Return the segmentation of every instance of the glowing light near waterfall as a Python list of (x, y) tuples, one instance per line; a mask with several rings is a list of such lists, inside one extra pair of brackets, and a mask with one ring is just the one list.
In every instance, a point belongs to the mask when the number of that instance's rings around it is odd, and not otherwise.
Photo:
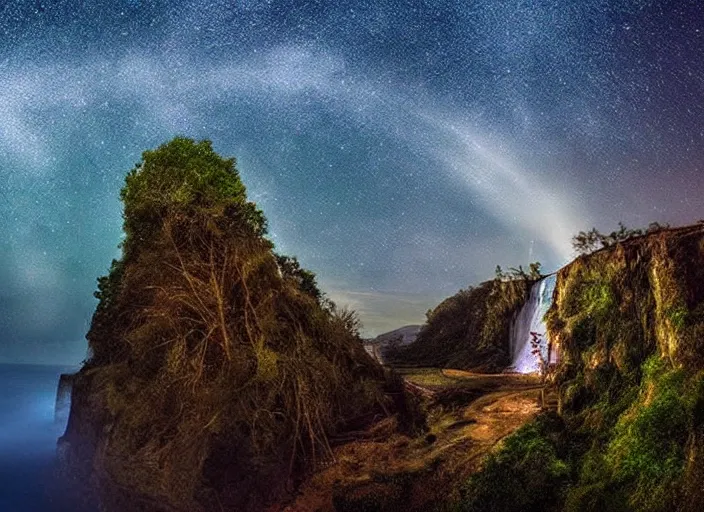
[[(510, 346), (512, 363), (511, 370), (521, 373), (533, 373), (541, 371), (541, 361), (549, 362), (547, 330), (543, 318), (552, 304), (552, 298), (556, 280), (556, 275), (551, 275), (535, 283), (531, 289), (529, 297), (512, 324)], [(552, 357), (550, 362), (555, 362)]]

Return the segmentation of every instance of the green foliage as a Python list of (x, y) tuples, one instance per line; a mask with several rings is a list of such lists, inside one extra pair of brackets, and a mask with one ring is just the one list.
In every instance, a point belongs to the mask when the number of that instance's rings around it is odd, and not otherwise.
[(621, 222), (619, 222), (619, 229), (608, 234), (604, 234), (593, 228), (589, 231), (581, 231), (571, 239), (573, 248), (577, 254), (582, 255), (589, 254), (603, 248), (610, 247), (618, 243), (646, 234), (651, 234), (662, 230), (669, 229), (669, 224), (661, 224), (657, 222), (650, 223), (646, 230), (638, 229), (629, 229)]
[(463, 499), (457, 510), (464, 512), (512, 512), (558, 510), (557, 505), (569, 478), (569, 465), (557, 454), (563, 441), (560, 439), (563, 428), (559, 419), (545, 414), (521, 428), (503, 441), (503, 445), (496, 451), (488, 456), (481, 471), (472, 476), (463, 491)]
[(677, 332), (681, 332), (684, 328), (686, 324), (689, 313), (688, 309), (684, 305), (680, 305), (675, 306), (671, 307), (666, 310), (665, 314), (668, 318), (672, 326)]
[[(508, 438), (500, 449), (489, 457), (481, 471), (472, 477), (463, 493), (464, 500), (459, 510), (467, 511), (562, 510), (571, 512), (599, 510), (663, 512), (672, 510), (680, 495), (687, 466), (687, 451), (694, 430), (701, 422), (701, 405), (704, 401), (704, 373), (690, 374), (684, 370), (670, 367), (666, 361), (653, 355), (642, 364), (642, 380), (639, 386), (632, 386), (617, 379), (609, 384), (606, 376), (597, 400), (581, 407), (577, 415), (566, 414), (567, 424), (561, 424), (544, 416), (525, 426)], [(576, 379), (564, 394), (573, 396), (583, 384)]]
[(122, 261), (113, 259), (111, 265), (108, 275), (99, 277), (97, 286), (98, 290), (94, 293), (94, 297), (99, 300), (98, 309), (101, 310), (109, 308), (116, 302), (120, 289), (120, 285), (124, 271), (124, 265)]
[(586, 283), (582, 295), (582, 299), (583, 303), (582, 307), (589, 315), (593, 315), (598, 318), (604, 318), (616, 306), (615, 297), (610, 284), (606, 280), (601, 279)]
[(582, 410), (581, 436), (591, 443), (586, 451), (581, 453), (577, 444), (573, 458), (578, 469), (578, 478), (569, 489), (564, 508), (568, 511), (587, 511), (606, 506), (610, 510), (663, 511), (672, 510), (672, 504), (677, 501), (686, 467), (685, 451), (696, 421), (697, 406), (704, 397), (702, 393), (704, 381), (701, 374), (692, 376), (682, 369), (673, 369), (659, 356), (650, 356), (642, 366), (643, 379), (638, 387), (624, 386), (617, 399), (606, 393), (594, 404)]
[(235, 160), (222, 158), (213, 150), (211, 142), (206, 140), (198, 142), (182, 137), (177, 137), (155, 150), (145, 151), (140, 162), (128, 174), (120, 196), (124, 204), (124, 229), (127, 236), (124, 245), (125, 252), (128, 256), (133, 244), (139, 245), (154, 236), (154, 230), (158, 230), (165, 215), (170, 211), (182, 209), (186, 214), (194, 209), (216, 216), (227, 216), (235, 220), (238, 228), (248, 227), (257, 236), (265, 234), (267, 229), (266, 219), (255, 204), (247, 201), (246, 190), (235, 167)]
[(197, 203), (203, 206), (214, 206), (220, 204), (240, 204), (246, 201), (246, 191), (235, 169), (235, 159), (223, 159), (213, 151), (210, 141), (197, 142), (183, 137), (178, 137), (154, 150), (145, 151), (142, 156), (142, 161), (127, 175), (125, 184), (120, 196), (125, 206), (125, 217), (146, 210), (158, 210), (164, 207)]
[[(612, 510), (661, 512), (678, 509), (696, 510), (701, 507), (703, 497), (701, 491), (702, 474), (696, 468), (704, 446), (701, 427), (703, 395), (701, 345), (698, 341), (704, 332), (700, 305), (704, 303), (701, 230), (695, 227), (686, 227), (653, 237), (644, 236), (632, 242), (576, 260), (558, 274), (558, 299), (547, 316), (548, 332), (560, 342), (561, 361), (556, 378), (561, 397), (561, 409), (571, 441), (567, 457), (572, 467), (572, 478), (561, 509), (568, 511)], [(623, 228), (608, 237), (591, 237), (611, 244), (637, 234)], [(647, 234), (663, 231), (667, 226), (651, 225)], [(590, 237), (584, 233), (581, 241), (587, 245)]]
[(640, 398), (621, 417), (616, 426), (613, 437), (606, 450), (605, 462), (611, 467), (613, 480), (629, 489), (629, 501), (635, 510), (667, 511), (676, 493), (676, 488), (685, 468), (685, 446), (692, 421), (694, 398), (691, 390), (699, 391), (696, 386), (690, 388), (684, 371), (680, 369), (669, 369), (663, 360), (655, 356), (644, 363), (644, 375)]
[(529, 264), (529, 272), (525, 271), (522, 265), (517, 268), (511, 266), (507, 272), (503, 271), (500, 265), (497, 265), (495, 271), (495, 279), (504, 281), (517, 280), (537, 280), (545, 276), (541, 272), (541, 262), (534, 262)]
[(579, 254), (589, 254), (600, 248), (601, 245), (600, 240), (602, 236), (594, 227), (589, 232), (581, 231), (573, 237), (572, 242), (573, 249)]
[(529, 264), (529, 278), (533, 280), (537, 280), (543, 277), (543, 275), (541, 272), (541, 263), (539, 262), (534, 262)]
[(317, 286), (316, 277), (314, 273), (301, 267), (296, 257), (292, 257), (280, 254), (276, 254), (277, 263), (283, 275), (287, 278), (291, 279), (297, 283), (301, 290), (311, 296), (319, 303), (323, 300), (323, 295)]

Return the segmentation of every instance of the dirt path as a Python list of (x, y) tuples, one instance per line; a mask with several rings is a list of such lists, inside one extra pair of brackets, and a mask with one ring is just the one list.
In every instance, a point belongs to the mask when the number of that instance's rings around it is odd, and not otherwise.
[[(398, 434), (390, 419), (378, 424), (368, 440), (352, 442), (336, 448), (328, 467), (315, 474), (304, 485), (294, 503), (284, 510), (305, 512), (359, 509), (372, 502), (378, 510), (432, 510), (436, 504), (448, 499), (467, 478), (478, 469), (485, 455), (505, 437), (534, 417), (539, 411), (538, 402), (540, 387), (536, 379), (510, 375), (503, 376), (470, 374), (466, 372), (421, 369), (404, 375), (408, 382), (430, 391), (436, 396), (449, 392), (468, 393), (471, 399), (463, 405), (430, 405), (428, 433), (413, 438)], [(449, 379), (453, 384), (447, 385), (444, 379)]]

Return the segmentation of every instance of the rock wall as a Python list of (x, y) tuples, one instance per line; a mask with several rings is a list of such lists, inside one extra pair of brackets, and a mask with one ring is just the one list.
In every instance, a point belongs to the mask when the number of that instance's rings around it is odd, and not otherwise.
[(704, 506), (704, 490), (701, 463), (704, 426), (704, 225), (669, 229), (627, 241), (576, 260), (559, 271), (553, 305), (546, 318), (550, 339), (559, 347), (561, 358), (553, 378), (559, 393), (559, 410), (567, 426), (566, 435), (570, 440), (567, 458), (572, 461), (574, 478), (562, 506), (564, 510), (697, 510)]

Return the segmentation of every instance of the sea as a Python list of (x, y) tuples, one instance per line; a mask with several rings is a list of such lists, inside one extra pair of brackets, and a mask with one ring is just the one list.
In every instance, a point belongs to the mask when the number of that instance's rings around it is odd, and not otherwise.
[(71, 373), (77, 371), (78, 367), (37, 365), (16, 365), (0, 364), (0, 512), (66, 512), (65, 504), (59, 503), (54, 495), (54, 481), (56, 442), (65, 429), (65, 422), (57, 423), (54, 418), (54, 408), (59, 377), (61, 373)]

